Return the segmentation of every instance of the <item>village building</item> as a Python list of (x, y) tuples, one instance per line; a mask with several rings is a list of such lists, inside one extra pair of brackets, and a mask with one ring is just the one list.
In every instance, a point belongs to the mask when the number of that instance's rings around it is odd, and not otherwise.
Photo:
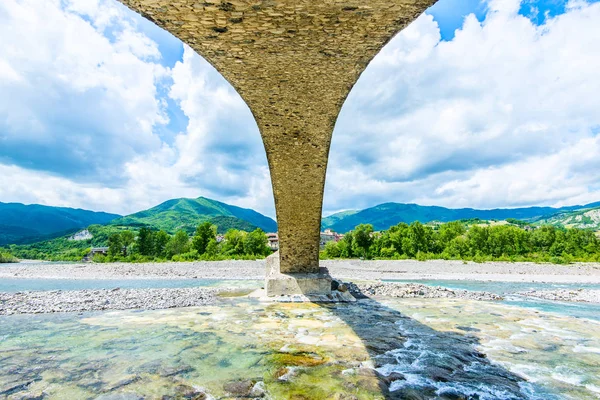
[(323, 248), (326, 244), (327, 243), (333, 241), (337, 242), (343, 239), (344, 235), (343, 234), (339, 234), (335, 232), (328, 228), (329, 229), (326, 229), (322, 232), (320, 232), (320, 247)]
[(89, 253), (81, 260), (85, 262), (92, 261), (95, 255), (102, 255), (106, 256), (108, 253), (109, 248), (107, 247), (98, 247), (94, 248), (91, 248)]

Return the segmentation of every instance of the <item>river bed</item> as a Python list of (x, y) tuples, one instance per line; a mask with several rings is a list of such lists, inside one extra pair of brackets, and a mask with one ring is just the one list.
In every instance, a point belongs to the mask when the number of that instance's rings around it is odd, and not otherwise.
[[(528, 289), (598, 287), (591, 284), (549, 284), (449, 281), (417, 281), (455, 289), (482, 290), (507, 296), (505, 301), (494, 302), (460, 299), (384, 298), (366, 299), (353, 304), (322, 305), (308, 304), (267, 304), (245, 298), (221, 298), (213, 305), (163, 310), (60, 313), (45, 315), (17, 315), (0, 317), (0, 399), (144, 399), (215, 398), (224, 399), (246, 397), (281, 399), (432, 399), (600, 399), (600, 305), (566, 303), (526, 299), (513, 294)], [(16, 290), (42, 290), (180, 287), (259, 287), (263, 281), (188, 279), (175, 280), (145, 279), (111, 280), (39, 280), (18, 278), (1, 283)]]
[(345, 399), (420, 398), (459, 398), (477, 393), (480, 399), (597, 399), (600, 395), (600, 322), (538, 311), (500, 303), (447, 299), (388, 299), (364, 300), (357, 303), (322, 306), (311, 304), (265, 304), (247, 299), (220, 299), (217, 305), (153, 311), (130, 311), (9, 316), (0, 318), (0, 398), (17, 399), (30, 397), (88, 399), (153, 399), (184, 398), (185, 393), (196, 393), (197, 398), (233, 398), (253, 395), (277, 399)]

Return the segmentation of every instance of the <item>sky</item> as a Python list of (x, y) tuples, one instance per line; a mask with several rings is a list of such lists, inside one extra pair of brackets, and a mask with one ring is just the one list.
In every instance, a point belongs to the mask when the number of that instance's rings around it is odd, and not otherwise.
[[(586, 204), (600, 199), (600, 2), (580, 0), (441, 0), (388, 43), (365, 70), (343, 106), (333, 134), (324, 199), (324, 215), (347, 209), (360, 209), (391, 201), (443, 206), (483, 208)], [(72, 207), (126, 214), (149, 208), (171, 198), (203, 196), (275, 216), (269, 172), (259, 132), (248, 107), (230, 85), (207, 62), (179, 40), (113, 0), (1, 0), (0, 13), (0, 201)]]

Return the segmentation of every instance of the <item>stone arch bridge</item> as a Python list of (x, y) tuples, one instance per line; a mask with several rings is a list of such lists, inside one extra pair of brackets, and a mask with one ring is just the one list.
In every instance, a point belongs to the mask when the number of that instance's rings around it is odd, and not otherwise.
[[(368, 63), (393, 36), (415, 19), (437, 0), (119, 0), (127, 6), (171, 33), (190, 46), (216, 68), (235, 88), (250, 108), (258, 125), (266, 151), (273, 187), (280, 241), (279, 260), (272, 261), (285, 276), (313, 279), (319, 272), (319, 237), (325, 176), (332, 133), (338, 114), (347, 95)], [(325, 293), (330, 289), (326, 280), (321, 284), (302, 286), (299, 291)], [(293, 293), (298, 285), (272, 286), (269, 295)]]

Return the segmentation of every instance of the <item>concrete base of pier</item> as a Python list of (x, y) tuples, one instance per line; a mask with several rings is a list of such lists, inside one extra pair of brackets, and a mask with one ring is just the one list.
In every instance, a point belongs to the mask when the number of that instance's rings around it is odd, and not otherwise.
[(336, 290), (332, 290), (332, 279), (326, 268), (321, 268), (318, 273), (303, 273), (285, 274), (280, 272), (279, 256), (278, 252), (266, 258), (266, 276), (264, 289), (254, 292), (250, 296), (270, 301), (283, 302), (350, 302), (356, 299), (348, 292), (341, 292)]

